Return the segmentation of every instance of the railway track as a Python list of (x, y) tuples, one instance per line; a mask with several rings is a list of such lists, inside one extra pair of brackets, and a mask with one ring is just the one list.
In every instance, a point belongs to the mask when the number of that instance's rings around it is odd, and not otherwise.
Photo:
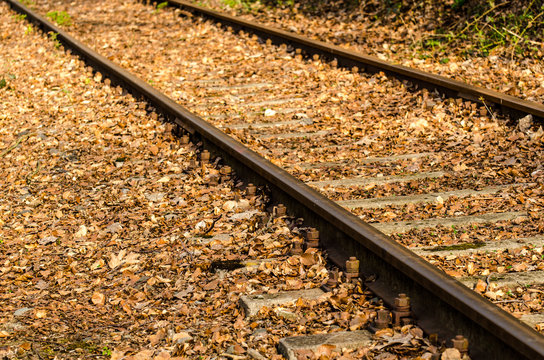
[[(289, 48), (274, 48), (250, 35), (231, 36), (210, 23), (195, 19), (185, 20), (138, 5), (118, 7), (101, 4), (94, 13), (85, 7), (71, 6), (77, 36), (148, 81), (239, 140), (373, 225), (373, 229), (253, 154), (163, 96), (119, 69), (106, 66), (100, 57), (78, 45), (60, 29), (48, 26), (65, 44), (113, 81), (144, 97), (169, 118), (188, 130), (215, 154), (231, 163), (241, 177), (270, 187), (273, 201), (287, 204), (288, 209), (321, 230), (321, 247), (327, 249), (329, 260), (341, 267), (352, 254), (361, 260), (361, 270), (368, 278), (367, 285), (390, 305), (401, 291), (410, 294), (418, 323), (426, 330), (448, 338), (460, 328), (471, 341), (471, 355), (478, 357), (508, 358), (541, 356), (542, 337), (461, 286), (389, 240), (384, 233), (428, 259), (453, 276), (500, 302), (512, 284), (510, 304), (524, 305), (541, 302), (542, 239), (540, 221), (541, 184), (539, 163), (540, 135), (536, 127), (521, 123), (513, 134), (503, 118), (486, 107), (460, 100), (443, 99), (438, 93), (414, 89), (381, 73), (370, 75), (345, 70), (316, 58), (307, 61)], [(540, 314), (523, 314), (523, 320), (538, 324)], [(140, 17), (138, 26), (116, 20)], [(160, 40), (147, 30), (148, 26), (164, 35)], [(173, 43), (184, 42), (183, 57)], [(520, 264), (515, 260), (519, 255), (528, 260)], [(486, 261), (490, 266), (480, 268), (479, 261)], [(210, 46), (217, 50), (213, 55), (206, 51)], [(160, 31), (162, 25), (168, 26), (168, 33)], [(21, 6), (8, 0), (12, 6), (21, 10)], [(130, 32), (140, 28), (138, 37)], [(524, 311), (517, 307), (518, 317)]]

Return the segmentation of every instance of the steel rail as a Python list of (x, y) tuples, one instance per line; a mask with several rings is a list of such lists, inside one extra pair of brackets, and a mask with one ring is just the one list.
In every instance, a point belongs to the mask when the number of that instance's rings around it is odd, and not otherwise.
[(361, 262), (361, 272), (366, 275), (373, 275), (374, 281), (366, 284), (389, 305), (399, 293), (406, 293), (412, 298), (412, 309), (415, 314), (417, 323), (428, 333), (436, 333), (443, 341), (462, 333), (471, 343), (470, 354), (473, 359), (544, 359), (544, 337), (531, 328), (428, 263), (319, 193), (203, 120), (152, 87), (83, 44), (61, 29), (15, 0), (3, 0), (15, 10), (27, 15), (27, 20), (34, 22), (44, 31), (56, 33), (58, 40), (95, 70), (100, 72), (115, 84), (144, 99), (170, 120), (190, 133), (195, 141), (199, 141), (213, 154), (220, 157), (236, 171), (237, 175), (246, 181), (269, 187), (273, 202), (283, 202), (293, 215), (304, 218), (306, 224), (319, 228), (322, 237), (321, 244), (327, 251), (330, 261), (342, 268), (349, 256), (356, 256)]
[(168, 4), (230, 26), (234, 28), (251, 32), (261, 37), (270, 39), (276, 43), (284, 43), (303, 50), (309, 55), (317, 54), (331, 60), (336, 59), (339, 66), (350, 68), (356, 66), (370, 73), (383, 72), (398, 79), (406, 80), (432, 91), (437, 90), (446, 96), (459, 98), (478, 103), (482, 103), (497, 108), (503, 113), (509, 115), (515, 120), (529, 114), (536, 120), (544, 122), (544, 105), (533, 101), (525, 100), (489, 89), (472, 85), (453, 79), (381, 60), (375, 57), (316, 40), (287, 31), (263, 25), (252, 21), (246, 20), (190, 3), (183, 0), (169, 0)]

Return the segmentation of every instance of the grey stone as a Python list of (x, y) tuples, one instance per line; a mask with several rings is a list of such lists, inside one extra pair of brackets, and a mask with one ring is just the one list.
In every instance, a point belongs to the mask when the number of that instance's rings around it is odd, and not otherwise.
[(441, 171), (434, 172), (420, 173), (409, 175), (393, 176), (371, 177), (350, 178), (334, 180), (322, 181), (308, 182), (307, 184), (318, 188), (322, 188), (326, 186), (338, 187), (359, 186), (363, 186), (372, 184), (381, 185), (397, 182), (405, 182), (424, 179), (442, 177), (445, 173)]
[(246, 317), (251, 317), (258, 313), (263, 306), (272, 307), (292, 303), (296, 301), (300, 298), (312, 300), (321, 297), (324, 293), (321, 289), (317, 288), (312, 289), (282, 292), (274, 294), (250, 295), (244, 295), (240, 297), (240, 304), (244, 310)]
[(370, 345), (372, 341), (372, 337), (371, 333), (365, 330), (356, 331), (336, 332), (328, 334), (320, 334), (305, 336), (298, 336), (285, 338), (280, 340), (278, 348), (280, 353), (289, 360), (297, 360), (296, 352), (302, 350), (308, 350), (315, 351), (322, 345), (334, 345), (338, 350), (345, 349), (362, 348)]
[(38, 239), (38, 244), (43, 245), (47, 245), (56, 242), (56, 240), (59, 238), (55, 236), (50, 236), (43, 238), (39, 240)]
[(21, 308), (15, 311), (13, 315), (16, 317), (20, 317), (25, 315), (28, 312), (33, 310), (33, 308), (25, 307), (23, 308)]
[(260, 212), (259, 210), (251, 210), (246, 212), (238, 213), (234, 214), (229, 217), (230, 220), (245, 220), (249, 219), (254, 215)]
[(534, 237), (524, 238), (513, 240), (506, 240), (492, 241), (476, 248), (462, 249), (441, 250), (442, 247), (438, 246), (434, 247), (409, 248), (415, 253), (420, 256), (433, 255), (444, 257), (450, 255), (464, 255), (474, 253), (489, 252), (507, 249), (514, 249), (529, 245), (532, 245), (536, 247), (540, 247), (544, 246), (544, 236), (536, 236)]
[(427, 203), (431, 203), (436, 201), (438, 197), (442, 198), (444, 201), (453, 196), (460, 197), (491, 195), (509, 187), (507, 184), (502, 186), (498, 186), (488, 187), (481, 190), (476, 190), (468, 189), (445, 192), (406, 196), (398, 196), (382, 197), (367, 199), (337, 201), (338, 205), (345, 207), (349, 209), (362, 208), (366, 209), (373, 208), (381, 208), (387, 206), (400, 206), (410, 204)]
[(408, 160), (434, 156), (435, 158), (439, 154), (430, 153), (424, 152), (426, 153), (417, 153), (411, 154), (395, 155), (384, 157), (369, 157), (358, 159), (356, 164), (347, 164), (341, 161), (327, 162), (312, 163), (308, 163), (296, 164), (297, 167), (304, 169), (327, 168), (337, 166), (343, 166), (348, 165), (353, 166), (376, 163), (392, 162), (397, 161), (404, 160)]
[(106, 227), (106, 231), (111, 233), (115, 233), (121, 230), (123, 227), (120, 222), (115, 222)]
[(160, 192), (156, 192), (158, 193), (146, 194), (145, 196), (148, 201), (155, 202), (161, 201), (164, 198), (165, 194)]
[(322, 130), (314, 132), (293, 132), (274, 134), (269, 134), (257, 136), (258, 139), (264, 139), (262, 140), (271, 139), (284, 139), (303, 138), (307, 138), (327, 135), (331, 132), (330, 131)]
[(268, 331), (266, 329), (262, 328), (258, 328), (254, 330), (251, 336), (252, 336), (256, 339), (260, 339), (268, 335)]
[(524, 322), (533, 327), (537, 325), (538, 324), (544, 324), (544, 313), (533, 313), (529, 314), (526, 314), (521, 316), (520, 320)]
[[(537, 271), (519, 272), (515, 273), (497, 274), (492, 274), (489, 278), (490, 282), (494, 283), (500, 287), (515, 287), (529, 285), (537, 285), (544, 284), (544, 272), (542, 269)], [(472, 288), (475, 286), (479, 279), (483, 280), (487, 280), (488, 276), (474, 276), (472, 277), (465, 277), (459, 278), (459, 281), (468, 287)]]
[(254, 349), (249, 349), (248, 348), (247, 353), (251, 358), (258, 360), (265, 360), (267, 359), (256, 350)]
[(492, 223), (502, 221), (508, 221), (513, 220), (519, 217), (527, 216), (527, 213), (523, 212), (506, 212), (502, 213), (489, 213), (480, 215), (451, 217), (447, 218), (435, 218), (426, 220), (397, 222), (373, 223), (369, 225), (386, 234), (393, 234), (406, 232), (418, 228), (432, 228), (441, 225), (447, 228), (454, 226), (465, 226), (469, 224), (484, 223)]

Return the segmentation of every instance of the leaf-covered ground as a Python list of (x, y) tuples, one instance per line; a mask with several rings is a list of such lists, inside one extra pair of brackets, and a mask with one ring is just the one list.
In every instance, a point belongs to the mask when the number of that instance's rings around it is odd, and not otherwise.
[[(65, 53), (51, 37), (40, 33), (1, 3), (0, 8), (0, 73), (5, 82), (0, 91), (1, 188), (0, 213), (0, 357), (11, 359), (213, 359), (280, 358), (275, 347), (280, 337), (363, 328), (374, 318), (381, 302), (366, 290), (344, 283), (320, 300), (296, 302), (280, 312), (265, 308), (254, 318), (246, 319), (238, 303), (241, 294), (256, 294), (317, 287), (329, 277), (322, 253), (314, 249), (292, 257), (289, 253), (293, 241), (301, 241), (304, 230), (287, 218), (272, 218), (264, 209), (265, 193), (249, 196), (237, 186), (238, 179), (221, 178), (217, 164), (192, 164), (198, 158), (195, 145), (181, 145), (171, 134), (171, 127), (160, 123), (153, 110), (87, 68), (75, 57)], [(326, 358), (414, 359), (436, 350), (417, 327), (408, 326), (380, 331), (370, 347), (338, 353), (326, 346), (303, 356)], [(257, 266), (224, 270), (224, 260), (237, 263), (258, 258)]]
[(347, 0), (325, 1), (319, 0), (271, 1), (233, 0), (210, 0), (194, 2), (291, 31), (319, 40), (329, 42), (392, 62), (453, 78), (533, 101), (544, 102), (544, 75), (543, 61), (544, 5), (542, 1), (506, 1), (502, 2), (471, 0), (442, 1), (438, 0), (415, 1), (405, 0), (383, 1), (374, 0), (356, 1)]

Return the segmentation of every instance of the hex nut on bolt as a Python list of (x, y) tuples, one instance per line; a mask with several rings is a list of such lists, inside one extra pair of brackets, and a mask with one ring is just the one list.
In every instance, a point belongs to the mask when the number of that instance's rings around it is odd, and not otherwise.
[(303, 253), (302, 244), (298, 241), (294, 240), (292, 243), (292, 247), (290, 251), (291, 255), (300, 255)]
[(469, 345), (468, 339), (464, 338), (464, 336), (462, 335), (456, 335), (456, 337), (452, 340), (453, 348), (458, 349), (461, 354), (465, 354), (468, 353), (468, 349)]
[(185, 135), (184, 134), (181, 138), (181, 144), (185, 145), (189, 144), (189, 136)]
[(346, 278), (348, 282), (351, 282), (356, 280), (359, 276), (359, 268), (360, 264), (359, 260), (355, 257), (351, 256), (346, 262)]
[(207, 164), (209, 162), (210, 158), (210, 154), (207, 150), (203, 150), (201, 154), (201, 160), (202, 164)]
[(377, 315), (375, 319), (374, 318), (374, 322), (373, 326), (374, 330), (378, 330), (383, 329), (389, 327), (391, 320), (390, 312), (385, 309), (381, 309), (377, 311)]
[(411, 317), (410, 302), (410, 298), (406, 294), (402, 293), (394, 300), (394, 308), (392, 312), (393, 314), (394, 320), (393, 322), (395, 326), (399, 326), (406, 323), (410, 323), (412, 321), (409, 319), (405, 319)]
[(250, 182), (246, 188), (246, 195), (251, 197), (256, 195), (256, 186), (251, 183)]
[(319, 245), (319, 231), (314, 228), (309, 229), (306, 234), (307, 244), (306, 242), (307, 248), (317, 248)]
[(326, 286), (331, 289), (337, 286), (339, 274), (338, 273), (338, 269), (335, 268), (334, 270), (329, 270), (328, 272), (328, 276), (329, 276), (327, 281)]
[(278, 204), (275, 208), (275, 216), (277, 217), (281, 217), (286, 216), (286, 207), (282, 204)]

